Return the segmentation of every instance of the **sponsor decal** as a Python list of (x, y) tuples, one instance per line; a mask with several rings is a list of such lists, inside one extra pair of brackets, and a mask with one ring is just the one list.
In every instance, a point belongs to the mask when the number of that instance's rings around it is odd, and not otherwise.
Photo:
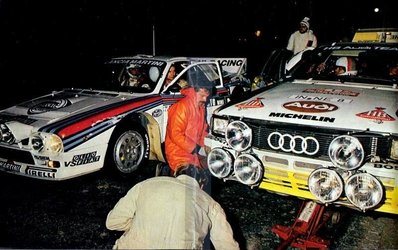
[(269, 117), (285, 118), (292, 119), (298, 119), (316, 121), (325, 122), (334, 123), (335, 119), (336, 118), (319, 116), (309, 115), (299, 114), (283, 113), (279, 113), (271, 112), (269, 115)]
[(49, 157), (45, 156), (40, 156), (34, 155), (33, 157), (38, 160), (45, 161), (45, 160), (49, 160)]
[(25, 171), (26, 174), (33, 176), (45, 178), (55, 178), (55, 175), (57, 171), (56, 169), (49, 169), (36, 167), (32, 166), (28, 166), (26, 170)]
[(33, 106), (28, 109), (28, 114), (39, 114), (55, 110), (69, 106), (72, 103), (67, 99), (56, 99), (54, 100), (46, 100), (38, 104)]
[(144, 65), (157, 66), (161, 66), (166, 63), (165, 62), (159, 61), (148, 60), (138, 59), (132, 59), (130, 62), (130, 64), (139, 64)]
[(295, 102), (290, 102), (283, 104), (283, 107), (289, 110), (300, 112), (314, 113), (329, 112), (337, 110), (338, 108), (336, 105), (328, 103), (323, 102), (307, 101), (293, 101)]
[(335, 89), (306, 89), (302, 91), (305, 93), (312, 93), (327, 94), (334, 95), (349, 96), (353, 96), (355, 97), (359, 95), (359, 92), (349, 91), (351, 90)]
[(152, 60), (136, 59), (115, 58), (106, 63), (109, 64), (129, 64), (127, 63), (134, 64), (148, 65), (155, 66), (161, 66), (165, 64), (165, 62)]
[(398, 171), (398, 165), (394, 165), (382, 164), (374, 164), (374, 168), (380, 168), (378, 169), (382, 168), (391, 170), (395, 170)]
[(160, 117), (163, 113), (161, 109), (157, 109), (152, 112), (152, 116), (156, 118), (156, 117)]
[(260, 108), (264, 107), (264, 105), (261, 101), (262, 98), (257, 98), (257, 99), (242, 103), (235, 105), (239, 110), (243, 109), (252, 108)]
[(66, 162), (65, 161), (65, 165), (66, 167), (70, 167), (87, 164), (99, 161), (100, 157), (101, 156), (96, 156), (97, 152), (89, 152), (91, 153), (82, 154), (73, 156), (73, 157), (72, 161)]
[(294, 99), (312, 101), (327, 101), (339, 103), (350, 103), (354, 100), (350, 99), (338, 98), (331, 98), (319, 96), (298, 95), (297, 95), (293, 95), (288, 98), (290, 99)]
[(360, 113), (356, 114), (356, 116), (367, 119), (369, 119), (373, 120), (378, 123), (382, 123), (385, 121), (395, 121), (395, 119), (391, 116), (389, 115), (385, 112), (384, 111), (385, 108), (379, 107), (375, 107), (375, 109), (373, 110)]
[(243, 64), (243, 60), (239, 59), (235, 60), (236, 59), (231, 59), (227, 60), (219, 60), (220, 65), (223, 66), (241, 66)]
[[(304, 153), (308, 155), (314, 155), (318, 152), (320, 147), (317, 139), (311, 136), (309, 137), (305, 137), (298, 135), (293, 135), (286, 133), (287, 134), (282, 134), (278, 132), (272, 132), (267, 139), (268, 144), (272, 149), (277, 150), (282, 150), (285, 152), (292, 152), (296, 154), (302, 154)], [(314, 147), (310, 147), (310, 145), (317, 145)]]
[(3, 168), (8, 171), (16, 172), (20, 172), (21, 166), (22, 165), (15, 164), (10, 162), (6, 162), (0, 161), (0, 167)]

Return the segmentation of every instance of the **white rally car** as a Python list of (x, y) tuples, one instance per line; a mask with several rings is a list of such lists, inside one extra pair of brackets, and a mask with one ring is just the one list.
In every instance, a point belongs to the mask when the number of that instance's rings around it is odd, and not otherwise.
[[(283, 51), (274, 51), (263, 70), (262, 83), (264, 87), (253, 91), (249, 97), (239, 102), (233, 101), (217, 109), (213, 114), (211, 121), (211, 132), (205, 140), (208, 153), (209, 169), (215, 177), (226, 180), (235, 180), (247, 185), (283, 195), (289, 195), (312, 200), (325, 204), (336, 204), (363, 211), (372, 210), (398, 215), (398, 76), (390, 75), (389, 69), (398, 66), (398, 45), (394, 43), (358, 43), (350, 42), (325, 45), (303, 53), (301, 60), (285, 75), (286, 55)], [(343, 67), (345, 71), (337, 74)]]
[[(96, 88), (65, 89), (18, 104), (0, 111), (0, 170), (29, 177), (50, 180), (63, 180), (90, 173), (101, 169), (106, 166), (122, 174), (130, 174), (146, 163), (148, 159), (164, 161), (162, 146), (165, 136), (168, 107), (182, 98), (179, 84), (185, 80), (189, 70), (198, 71), (214, 83), (215, 89), (208, 105), (209, 114), (216, 107), (228, 101), (233, 90), (240, 92), (237, 87), (247, 82), (244, 76), (246, 69), (246, 58), (199, 58), (150, 56), (138, 55), (138, 56), (114, 58), (105, 64), (107, 69), (97, 74), (110, 76), (105, 86), (94, 86)], [(167, 74), (171, 66), (175, 67), (177, 75), (167, 88), (164, 87)], [(101, 83), (93, 81), (97, 85)]]

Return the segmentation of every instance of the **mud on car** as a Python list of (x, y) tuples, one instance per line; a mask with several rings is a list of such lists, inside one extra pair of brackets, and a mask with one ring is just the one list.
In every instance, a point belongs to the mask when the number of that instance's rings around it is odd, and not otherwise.
[[(250, 97), (240, 101), (233, 101), (218, 108), (213, 114), (211, 120), (211, 131), (205, 142), (208, 152), (208, 165), (213, 176), (225, 180), (234, 180), (250, 186), (282, 195), (289, 195), (304, 199), (313, 200), (323, 204), (333, 204), (363, 211), (374, 210), (385, 213), (398, 214), (398, 100), (397, 76), (390, 75), (389, 69), (398, 63), (398, 45), (394, 43), (368, 43), (351, 42), (327, 44), (303, 53), (301, 60), (286, 73), (284, 66), (288, 60), (286, 52), (282, 50), (272, 53), (263, 70), (261, 77), (256, 79), (261, 87), (251, 93)], [(335, 67), (345, 67), (345, 72), (337, 76)]]
[[(191, 70), (197, 71), (214, 84), (213, 94), (208, 104), (209, 115), (213, 109), (228, 101), (233, 91), (240, 90), (247, 81), (244, 76), (246, 69), (246, 58), (204, 58), (170, 57), (138, 55), (137, 56), (113, 58), (106, 62), (102, 71), (98, 72), (103, 81), (93, 81), (94, 86), (82, 88), (65, 88), (24, 102), (0, 111), (0, 170), (13, 174), (48, 180), (64, 180), (97, 171), (105, 167), (123, 175), (131, 174), (144, 165), (149, 160), (165, 161), (162, 148), (165, 136), (168, 107), (183, 97), (179, 92), (182, 84), (195, 84), (186, 80), (187, 72)], [(176, 70), (177, 76), (165, 87), (166, 75), (173, 65)]]

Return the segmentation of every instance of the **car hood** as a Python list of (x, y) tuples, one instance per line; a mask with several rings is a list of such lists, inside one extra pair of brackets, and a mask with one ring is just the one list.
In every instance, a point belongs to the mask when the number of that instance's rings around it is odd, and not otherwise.
[(283, 83), (266, 90), (250, 98), (238, 103), (226, 105), (217, 111), (216, 114), (221, 115), (241, 117), (293, 124), (311, 125), (317, 127), (326, 127), (359, 131), (364, 130), (392, 133), (398, 133), (397, 114), (398, 106), (397, 102), (398, 98), (398, 91), (390, 87), (368, 88), (362, 86), (337, 83), (326, 83), (302, 82), (297, 81)]
[(61, 119), (95, 110), (104, 110), (108, 107), (114, 106), (118, 103), (137, 98), (127, 93), (126, 94), (122, 94), (115, 92), (108, 92), (88, 90), (80, 90), (80, 91), (69, 89), (71, 90), (64, 90), (36, 98), (16, 105), (3, 110), (0, 113), (0, 120), (6, 121), (9, 120), (19, 120), (23, 123), (39, 127)]

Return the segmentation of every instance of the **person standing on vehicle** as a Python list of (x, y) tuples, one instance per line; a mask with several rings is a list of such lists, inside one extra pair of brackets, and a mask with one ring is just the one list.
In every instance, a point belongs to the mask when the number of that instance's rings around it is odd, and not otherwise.
[(202, 249), (206, 235), (210, 232), (210, 239), (216, 249), (234, 250), (240, 247), (233, 237), (233, 231), (220, 204), (200, 188), (207, 181), (206, 176), (201, 175), (196, 167), (191, 166), (184, 168), (180, 168), (176, 174), (176, 178), (168, 176), (159, 176), (148, 179), (137, 184), (129, 190), (127, 194), (119, 200), (112, 210), (108, 214), (106, 220), (106, 227), (110, 230), (124, 231), (123, 235), (115, 242), (113, 249)]
[(197, 167), (206, 169), (204, 146), (204, 139), (208, 132), (208, 126), (206, 118), (206, 105), (207, 99), (212, 91), (213, 85), (201, 71), (191, 69), (188, 73), (188, 80), (189, 86), (180, 90), (184, 97), (180, 100), (171, 106), (168, 112), (168, 121), (166, 131), (165, 146), (166, 158), (172, 174), (176, 172), (178, 168), (190, 165)]
[(309, 47), (317, 48), (317, 38), (313, 32), (313, 31), (309, 29), (310, 25), (308, 17), (304, 17), (304, 18), (300, 23), (299, 29), (290, 35), (288, 42), (287, 49), (288, 50), (293, 52), (293, 55), (297, 54), (297, 53), (302, 51)]

